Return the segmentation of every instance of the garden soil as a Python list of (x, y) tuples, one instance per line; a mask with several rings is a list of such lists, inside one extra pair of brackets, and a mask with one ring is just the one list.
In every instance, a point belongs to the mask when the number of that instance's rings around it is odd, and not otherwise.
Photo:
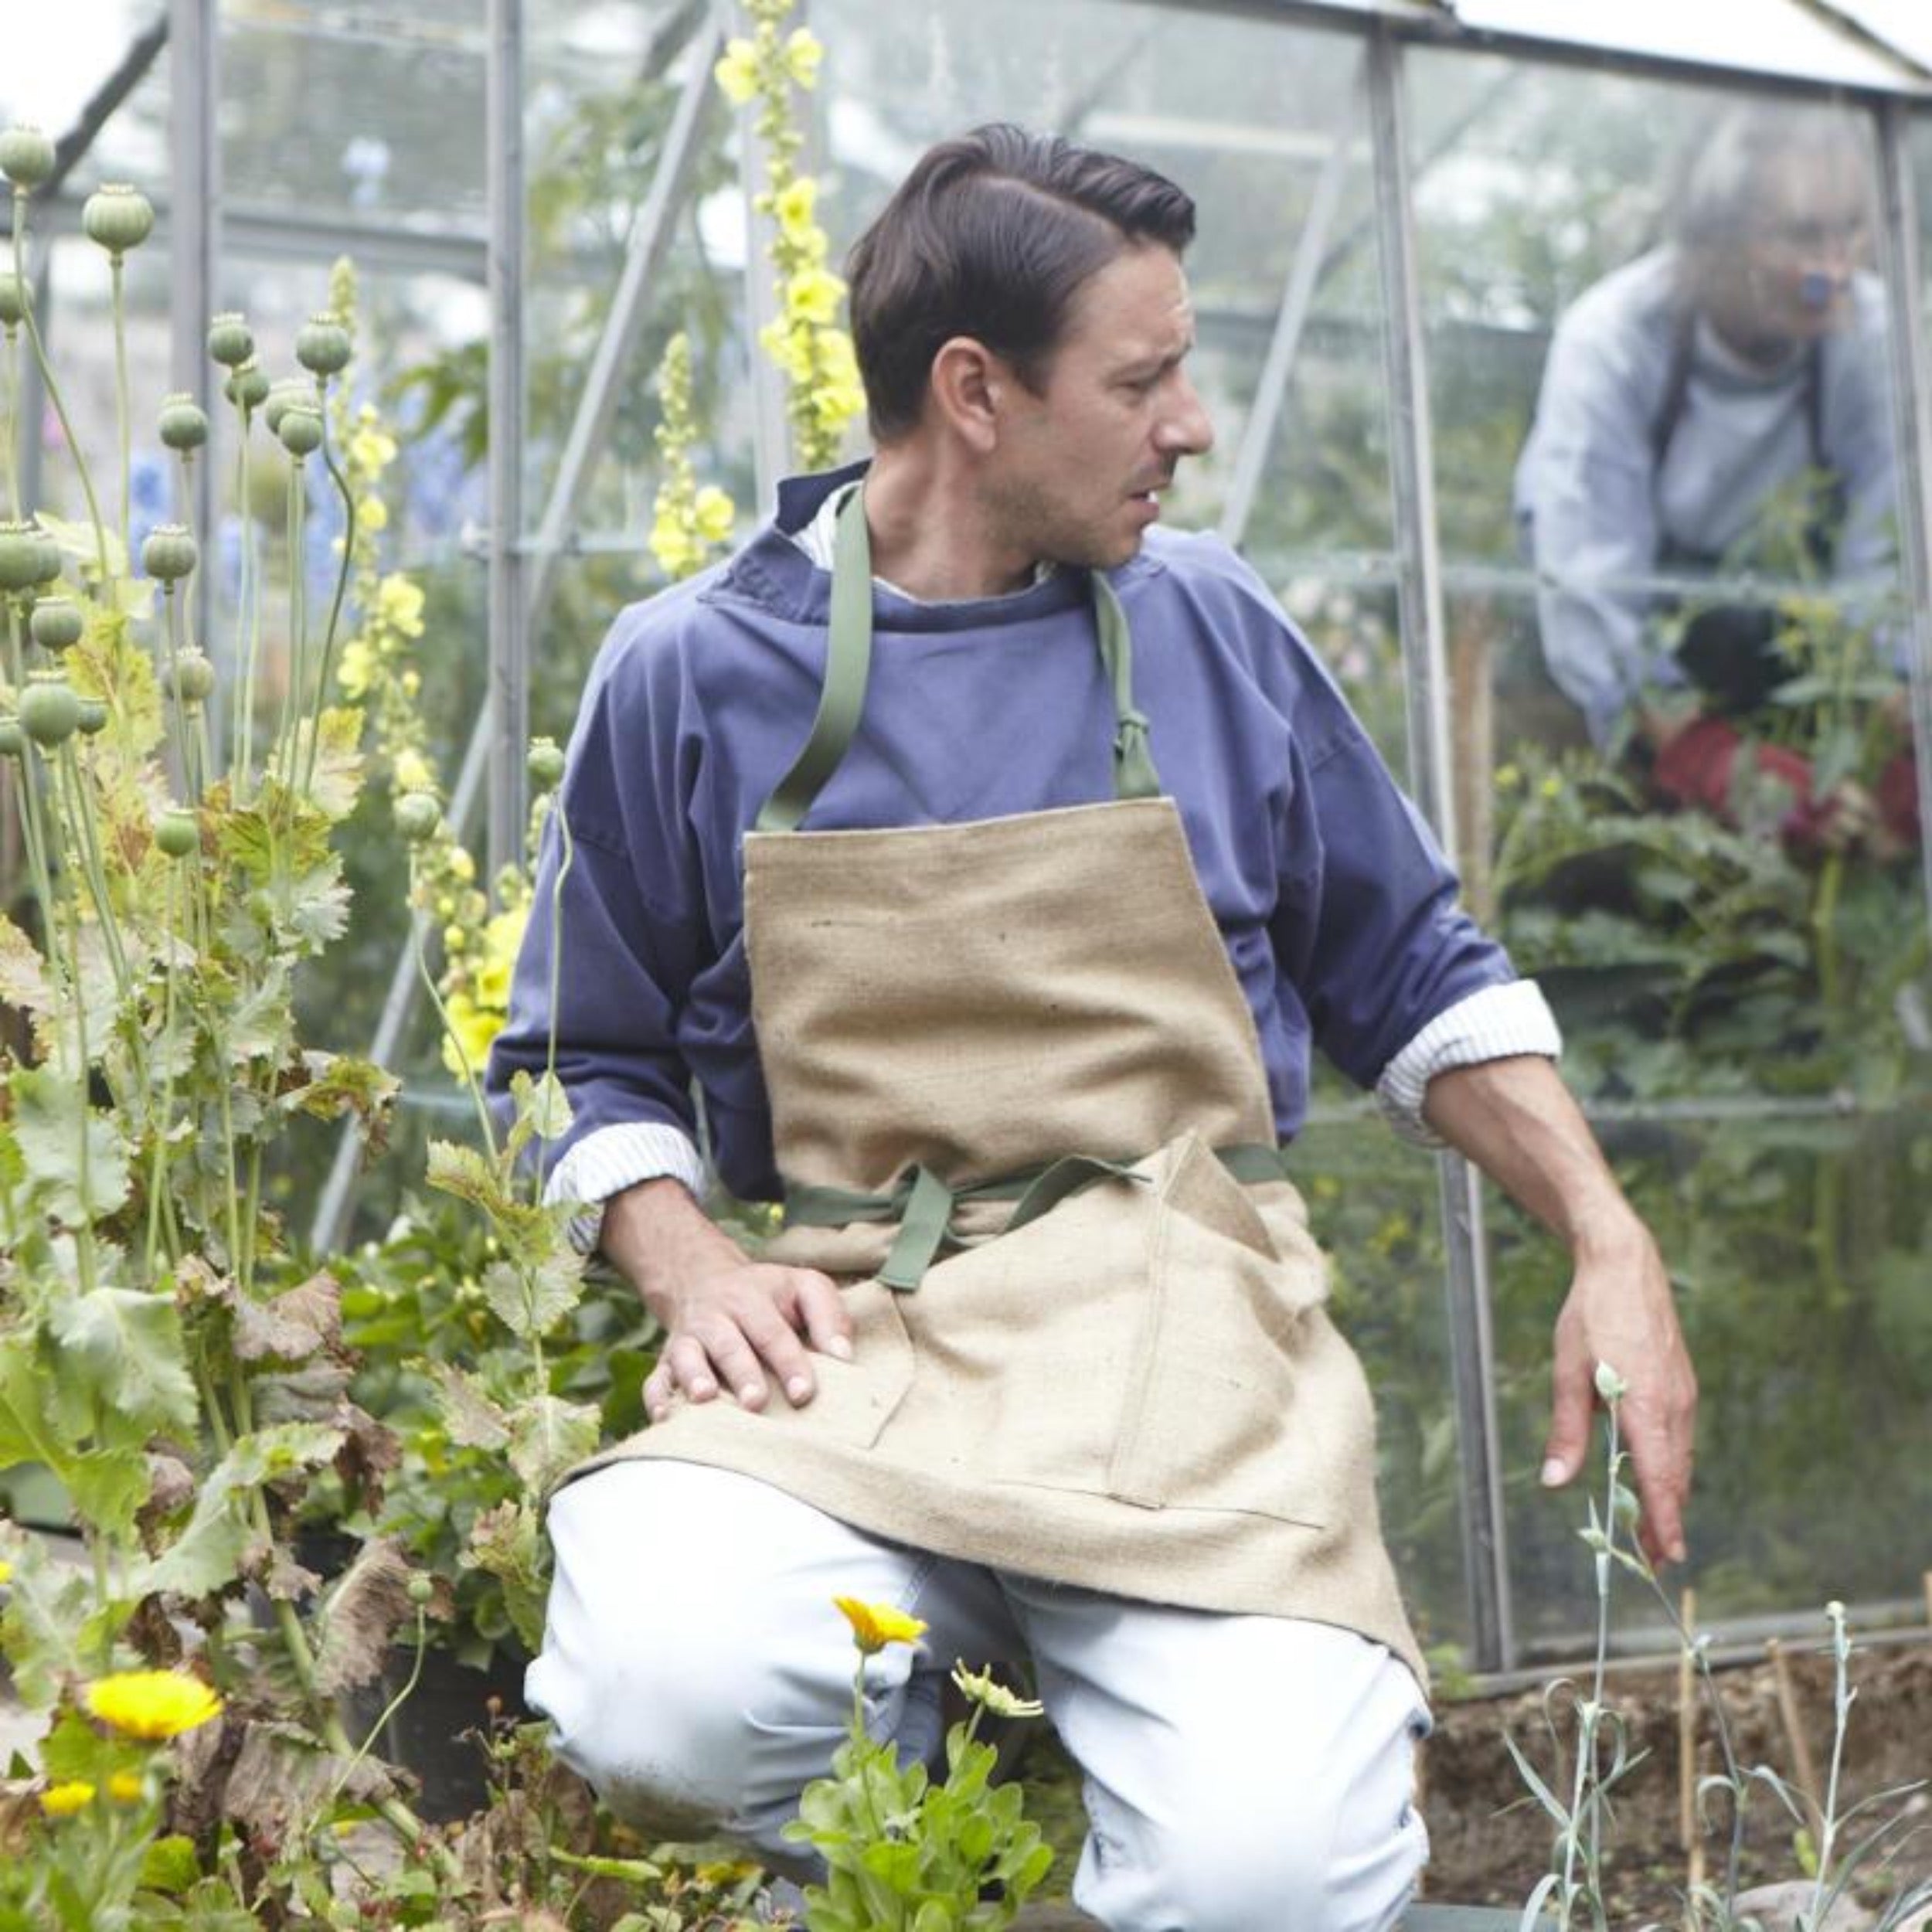
[[(1422, 1889), (1425, 1900), (1442, 1903), (1520, 1905), (1549, 1866), (1553, 1825), (1527, 1792), (1503, 1739), (1507, 1730), (1546, 1780), (1567, 1796), (1568, 1774), (1557, 1784), (1539, 1691), (1437, 1703), (1436, 1732), (1424, 1749), (1421, 1779), (1434, 1853)], [(1681, 1923), (1688, 1858), (1680, 1835), (1677, 1672), (1672, 1667), (1611, 1671), (1607, 1700), (1628, 1725), (1632, 1750), (1649, 1753), (1615, 1793), (1606, 1875), (1611, 1924), (1619, 1929)], [(1840, 1812), (1872, 1793), (1932, 1778), (1932, 1644), (1861, 1649), (1852, 1658), (1853, 1702), (1841, 1779)], [(1795, 1784), (1798, 1774), (1770, 1664), (1721, 1669), (1715, 1679), (1740, 1764), (1767, 1765)], [(1076, 1780), (1047, 1740), (1039, 1740), (1024, 1767), (1032, 1815), (1040, 1818), (1060, 1854), (1045, 1890), (1063, 1897), (1073, 1872), (1082, 1831)], [(1744, 1889), (1803, 1876), (1793, 1822), (1770, 1790), (1753, 1787), (1740, 1881)], [(1821, 1784), (1830, 1767), (1833, 1698), (1831, 1658), (1790, 1645), (1786, 1651), (1798, 1718)], [(1913, 1813), (1900, 1853), (1859, 1890), (1866, 1905), (1880, 1904), (1913, 1880), (1932, 1876), (1932, 1789), (1895, 1800)], [(1729, 1840), (1728, 1815), (1719, 1807), (1706, 1849), (1707, 1876), (1722, 1883)], [(1700, 1709), (1699, 1771), (1707, 1775), (1721, 1767), (1708, 1712)], [(1083, 1922), (1063, 1911), (1022, 1917), (1029, 1931)], [(1573, 1680), (1587, 1689), (1587, 1668)]]

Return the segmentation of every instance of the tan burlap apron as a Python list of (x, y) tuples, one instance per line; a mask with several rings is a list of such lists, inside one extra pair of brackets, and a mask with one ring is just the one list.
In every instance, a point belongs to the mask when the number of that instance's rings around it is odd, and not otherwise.
[(838, 1275), (855, 1326), (853, 1362), (815, 1357), (818, 1394), (803, 1408), (689, 1403), (597, 1460), (667, 1456), (748, 1473), (865, 1529), (945, 1554), (1141, 1599), (1209, 1609), (1308, 1617), (1355, 1628), (1421, 1667), (1378, 1530), (1372, 1410), (1360, 1366), (1324, 1312), (1325, 1267), (1281, 1164), (1253, 1021), (1194, 872), (1179, 812), (1159, 791), (1132, 696), (1127, 628), (1109, 583), (1095, 573), (1096, 620), (1119, 712), (1115, 801), (959, 825), (812, 833), (794, 827), (849, 743), (862, 708), (871, 645), (871, 577), (865, 522), (856, 492), (840, 518), (827, 683), (811, 742), (745, 842), (745, 918), (754, 1021), (788, 1217), (767, 1257)]

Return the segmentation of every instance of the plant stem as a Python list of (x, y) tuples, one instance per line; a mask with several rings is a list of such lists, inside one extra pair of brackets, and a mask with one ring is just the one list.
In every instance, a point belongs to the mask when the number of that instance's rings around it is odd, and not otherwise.
[(28, 194), (17, 186), (14, 191), (13, 250), (16, 284), (22, 291), (23, 315), (38, 369), (60, 427), (83, 492), (95, 536), (100, 579), (104, 587), (111, 576), (107, 536), (83, 453), (75, 435), (40, 335), (32, 302), (29, 296), (23, 251)]
[(245, 803), (249, 795), (249, 779), (252, 764), (255, 682), (260, 638), (259, 612), (256, 581), (256, 525), (250, 499), (249, 445), (253, 411), (238, 405), (237, 490), (241, 515), (241, 550), (237, 597), (237, 617), (241, 634), (242, 673), (236, 681), (234, 728), (232, 736), (231, 790), (237, 804)]
[[(23, 427), (20, 420), (19, 405), (22, 389), (19, 331), (16, 325), (6, 329), (8, 383), (5, 447), (9, 516), (17, 521), (25, 515), (20, 469), (19, 440)], [(16, 282), (23, 304), (26, 298), (24, 287)]]
[[(315, 697), (315, 722), (306, 760), (303, 782), (304, 788), (311, 784), (321, 730), (321, 713), (327, 706), (328, 684), (340, 617), (352, 563), (356, 532), (357, 508), (353, 495), (328, 447), (325, 413), (321, 452), (325, 464), (343, 503), (345, 520), (342, 555), (325, 633)], [(325, 394), (326, 383), (318, 378), (318, 391)]]
[[(473, 1065), (459, 1033), (453, 1026), (440, 991), (428, 968), (422, 938), (427, 921), (419, 911), (413, 917), (410, 945), (417, 972), (435, 1012), (444, 1037), (453, 1045), (461, 1067), (463, 1081), (475, 1110), (485, 1150), (493, 1163), (501, 1158), (492, 1121)], [(412, 900), (419, 885), (420, 867), (413, 852), (410, 864)]]
[(123, 255), (117, 250), (111, 255), (111, 310), (115, 347), (117, 389), (117, 413), (120, 457), (121, 518), (120, 531), (124, 555), (131, 562), (131, 414), (127, 357)]
[[(552, 808), (558, 827), (562, 854), (550, 894), (549, 977), (545, 1073), (546, 1082), (554, 1080), (559, 1023), (559, 1008), (563, 940), (562, 923), (562, 893), (574, 860), (574, 850), (560, 787), (553, 796)], [(549, 1143), (546, 1139), (539, 1148), (536, 1192), (540, 1201), (547, 1176)]]

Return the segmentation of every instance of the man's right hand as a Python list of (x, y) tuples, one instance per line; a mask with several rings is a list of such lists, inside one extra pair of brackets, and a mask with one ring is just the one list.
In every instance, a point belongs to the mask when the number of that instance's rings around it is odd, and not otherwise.
[(668, 1416), (675, 1391), (696, 1403), (713, 1400), (724, 1389), (748, 1410), (764, 1406), (774, 1379), (794, 1407), (810, 1400), (817, 1389), (808, 1349), (845, 1361), (852, 1359), (852, 1325), (842, 1296), (831, 1277), (815, 1270), (754, 1262), (709, 1219), (681, 1182), (664, 1179), (641, 1183), (611, 1198), (606, 1205), (600, 1243), (607, 1257), (630, 1279), (666, 1332), (659, 1359), (643, 1389), (646, 1412), (655, 1422)]

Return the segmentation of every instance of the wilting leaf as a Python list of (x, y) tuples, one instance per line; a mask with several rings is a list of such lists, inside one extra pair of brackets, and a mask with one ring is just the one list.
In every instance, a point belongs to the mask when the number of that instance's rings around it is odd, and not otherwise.
[(369, 1683), (381, 1674), (396, 1631), (410, 1616), (412, 1608), (408, 1594), (411, 1570), (399, 1546), (386, 1538), (367, 1542), (340, 1583), (330, 1594), (318, 1619), (322, 1635), (316, 1662), (316, 1685), (323, 1693), (332, 1695)]

